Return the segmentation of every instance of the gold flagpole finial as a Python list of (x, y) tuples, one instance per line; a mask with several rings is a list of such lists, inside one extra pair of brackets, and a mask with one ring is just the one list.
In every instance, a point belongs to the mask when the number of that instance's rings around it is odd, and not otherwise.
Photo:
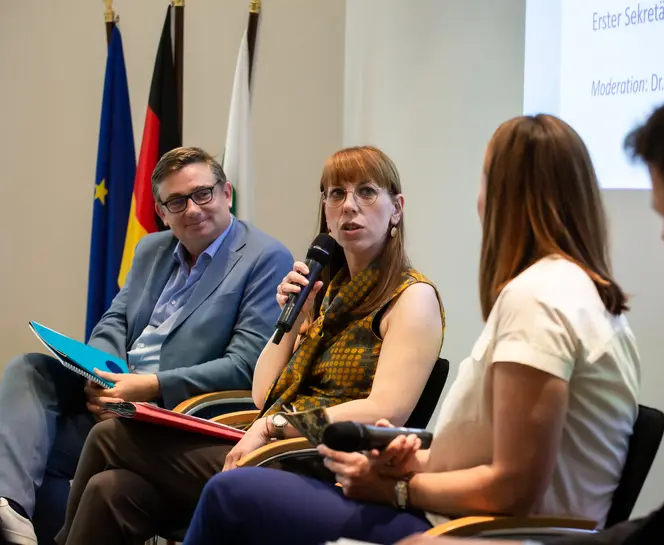
[(107, 23), (111, 23), (115, 22), (115, 15), (113, 9), (113, 0), (104, 0), (105, 4), (105, 22)]
[(261, 0), (251, 0), (250, 3), (250, 7), (249, 9), (250, 13), (259, 13), (261, 9)]
[(171, 5), (174, 7), (184, 7), (185, 5), (185, 0), (172, 0)]

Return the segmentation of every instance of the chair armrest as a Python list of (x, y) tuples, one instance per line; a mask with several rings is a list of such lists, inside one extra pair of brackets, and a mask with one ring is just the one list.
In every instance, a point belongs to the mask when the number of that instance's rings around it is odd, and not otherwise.
[(567, 529), (576, 530), (591, 531), (595, 529), (597, 525), (596, 521), (579, 518), (550, 516), (514, 517), (474, 516), (468, 516), (449, 521), (437, 526), (426, 532), (427, 535), (436, 536), (444, 535), (449, 536), (475, 536), (502, 531), (520, 531), (526, 529), (548, 529), (562, 533)]
[(259, 413), (259, 410), (247, 410), (245, 411), (238, 411), (217, 416), (211, 419), (211, 421), (234, 427), (241, 428), (245, 427), (256, 419)]
[(252, 394), (251, 390), (228, 390), (203, 394), (193, 397), (178, 404), (173, 410), (178, 413), (189, 414), (196, 411), (211, 405), (221, 404), (225, 402), (232, 402), (245, 401), (253, 403)]
[(238, 461), (237, 467), (255, 467), (264, 465), (268, 462), (272, 462), (289, 457), (305, 455), (319, 455), (314, 446), (305, 438), (299, 437), (272, 442), (252, 452)]

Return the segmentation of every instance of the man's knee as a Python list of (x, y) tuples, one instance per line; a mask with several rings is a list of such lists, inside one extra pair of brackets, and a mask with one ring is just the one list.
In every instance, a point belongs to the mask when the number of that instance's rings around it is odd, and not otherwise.
[(119, 522), (126, 523), (132, 519), (140, 525), (149, 524), (161, 516), (161, 511), (166, 509), (162, 504), (162, 495), (155, 487), (138, 474), (125, 469), (108, 469), (92, 476), (87, 484), (81, 500), (81, 506), (85, 506), (85, 513), (93, 517), (110, 513)]
[(22, 383), (34, 381), (35, 379), (47, 376), (49, 371), (49, 367), (56, 363), (53, 358), (44, 354), (36, 353), (27, 353), (15, 357), (6, 365), (2, 380), (10, 382), (12, 385)]
[(84, 448), (86, 450), (93, 447), (96, 450), (102, 450), (116, 443), (119, 422), (117, 418), (112, 418), (97, 423), (92, 427), (87, 437)]
[(131, 492), (131, 486), (127, 486), (128, 483), (122, 478), (122, 471), (111, 469), (95, 474), (88, 482), (85, 489), (85, 496), (83, 500), (86, 502), (93, 501), (109, 505), (117, 505), (118, 501), (125, 499), (127, 495)]

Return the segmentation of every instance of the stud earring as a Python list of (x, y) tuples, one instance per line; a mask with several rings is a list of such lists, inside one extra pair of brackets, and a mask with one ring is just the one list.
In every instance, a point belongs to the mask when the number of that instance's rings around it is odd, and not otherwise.
[(396, 237), (397, 233), (397, 229), (396, 226), (394, 226), (391, 228), (390, 235), (392, 238)]

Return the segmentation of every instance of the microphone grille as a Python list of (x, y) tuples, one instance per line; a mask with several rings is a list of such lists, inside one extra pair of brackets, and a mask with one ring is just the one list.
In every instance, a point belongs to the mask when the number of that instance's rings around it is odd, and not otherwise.
[(323, 433), (322, 442), (330, 448), (339, 451), (352, 452), (358, 450), (362, 439), (362, 430), (353, 421), (346, 421), (337, 423), (329, 424), (325, 429)]
[(315, 238), (307, 252), (307, 259), (312, 259), (320, 263), (324, 266), (328, 264), (331, 256), (336, 246), (336, 241), (329, 235), (325, 233), (321, 233)]

